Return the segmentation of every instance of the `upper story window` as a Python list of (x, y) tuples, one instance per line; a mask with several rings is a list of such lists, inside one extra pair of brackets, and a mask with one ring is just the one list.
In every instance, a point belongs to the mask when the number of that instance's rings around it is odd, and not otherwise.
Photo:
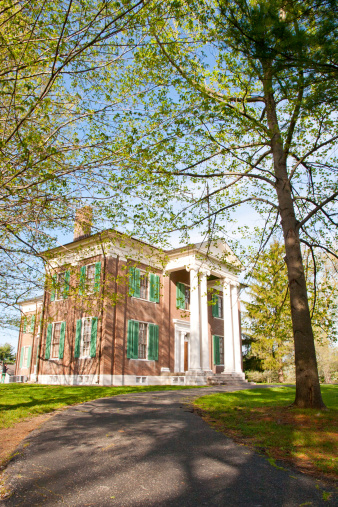
[(152, 273), (149, 274), (146, 272), (132, 266), (129, 271), (129, 295), (133, 297), (142, 299), (158, 303), (160, 294), (160, 277)]
[(53, 275), (52, 280), (51, 297), (51, 301), (64, 299), (68, 298), (69, 290), (70, 275), (70, 271), (68, 269), (67, 271), (56, 273), (58, 274)]
[(80, 272), (80, 279), (79, 294), (84, 295), (85, 293), (89, 294), (99, 292), (100, 288), (101, 268), (101, 262), (91, 264), (87, 265), (81, 267)]
[(213, 294), (212, 297), (212, 313), (213, 317), (224, 319), (223, 315), (224, 314), (223, 309), (223, 297), (216, 294)]
[(180, 309), (186, 310), (190, 310), (190, 287), (184, 283), (178, 282), (176, 286), (176, 307)]

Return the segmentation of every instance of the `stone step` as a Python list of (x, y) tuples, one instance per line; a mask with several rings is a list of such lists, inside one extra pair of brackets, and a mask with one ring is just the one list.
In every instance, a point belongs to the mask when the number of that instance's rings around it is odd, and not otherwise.
[(215, 374), (207, 376), (207, 385), (224, 385), (234, 387), (245, 387), (249, 382), (245, 379), (243, 374), (239, 373), (232, 373), (226, 374)]

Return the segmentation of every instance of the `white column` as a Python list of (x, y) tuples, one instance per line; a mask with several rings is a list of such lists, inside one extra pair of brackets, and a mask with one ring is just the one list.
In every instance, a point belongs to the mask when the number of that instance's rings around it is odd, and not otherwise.
[(235, 370), (234, 345), (233, 338), (233, 322), (232, 301), (231, 286), (229, 280), (225, 279), (223, 281), (223, 306), (224, 328), (224, 373), (233, 373)]
[(200, 329), (201, 337), (201, 364), (202, 370), (210, 372), (210, 370), (209, 338), (208, 312), (207, 291), (207, 277), (211, 273), (208, 271), (200, 271), (200, 307), (201, 325)]
[(234, 370), (237, 374), (242, 372), (242, 343), (240, 334), (239, 317), (239, 308), (238, 301), (239, 303), (238, 292), (238, 284), (233, 284), (231, 289), (232, 293), (232, 302), (233, 324), (234, 351)]
[(200, 335), (200, 324), (199, 291), (199, 283), (198, 270), (197, 266), (193, 266), (189, 268), (190, 274), (190, 354), (189, 371), (196, 372), (201, 371), (201, 358)]

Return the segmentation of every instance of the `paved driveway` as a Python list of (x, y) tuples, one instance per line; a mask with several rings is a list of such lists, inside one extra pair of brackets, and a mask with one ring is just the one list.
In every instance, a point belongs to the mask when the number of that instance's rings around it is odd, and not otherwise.
[(313, 479), (290, 469), (281, 470), (269, 464), (267, 460), (244, 446), (236, 444), (222, 434), (213, 430), (197, 415), (188, 411), (186, 403), (192, 398), (205, 392), (223, 391), (227, 388), (132, 394), (102, 399), (71, 407), (52, 418), (42, 427), (32, 433), (22, 446), (22, 451), (9, 465), (6, 474), (13, 493), (12, 497), (2, 502), (3, 506), (116, 506), (120, 507), (163, 506), (167, 507), (230, 506), (326, 506), (338, 505), (332, 497), (330, 501), (323, 501), (323, 490), (329, 490)]

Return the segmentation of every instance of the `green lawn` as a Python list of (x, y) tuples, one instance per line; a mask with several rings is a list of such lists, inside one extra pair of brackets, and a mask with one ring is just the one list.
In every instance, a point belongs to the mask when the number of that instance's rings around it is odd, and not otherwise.
[(295, 387), (281, 387), (258, 389), (217, 394), (200, 397), (194, 402), (207, 422), (240, 442), (258, 447), (268, 455), (272, 461), (276, 459), (282, 459), (290, 461), (303, 470), (312, 473), (323, 473), (330, 476), (337, 476), (337, 453), (338, 435), (337, 431), (338, 409), (338, 386), (328, 385), (322, 387), (322, 395), (328, 411), (294, 409), (288, 406), (294, 401), (295, 393)]
[(121, 394), (154, 391), (173, 390), (186, 389), (196, 386), (130, 386), (126, 387), (96, 386), (54, 386), (34, 384), (6, 384), (0, 386), (0, 429), (8, 427), (29, 417), (45, 413), (51, 412), (65, 406), (72, 405), (100, 398), (114, 396)]

